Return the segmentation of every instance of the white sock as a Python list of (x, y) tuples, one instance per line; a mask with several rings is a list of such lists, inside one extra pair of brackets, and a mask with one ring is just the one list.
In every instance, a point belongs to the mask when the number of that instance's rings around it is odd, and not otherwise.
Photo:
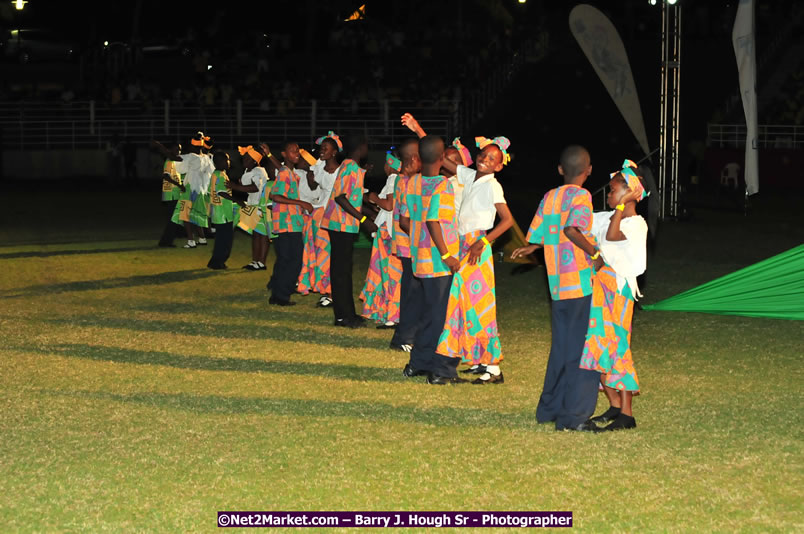
[(189, 240), (188, 239), (187, 244), (191, 246), (196, 245), (196, 242), (193, 240)]
[(499, 366), (495, 365), (489, 365), (487, 366), (486, 367), (486, 372), (492, 375), (496, 376), (500, 374), (500, 370)]
[(262, 267), (266, 266), (261, 262), (256, 262), (257, 266)]
[(478, 364), (475, 364), (470, 367), (471, 370), (474, 370), (480, 367)]

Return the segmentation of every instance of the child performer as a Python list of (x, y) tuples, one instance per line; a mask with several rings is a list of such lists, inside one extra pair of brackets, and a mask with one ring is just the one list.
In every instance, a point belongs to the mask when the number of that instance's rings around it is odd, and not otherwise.
[(188, 249), (207, 244), (202, 228), (208, 228), (208, 206), (209, 184), (214, 168), (211, 159), (202, 153), (204, 143), (209, 140), (202, 132), (198, 132), (191, 140), (190, 152), (179, 156), (180, 160), (176, 162), (176, 169), (179, 174), (185, 175), (185, 187), (189, 190), (182, 194), (172, 217), (172, 221), (177, 224), (184, 224), (188, 240), (184, 247)]
[(318, 200), (312, 204), (314, 209), (308, 226), (305, 227), (305, 240), (302, 270), (299, 277), (297, 291), (302, 294), (306, 294), (311, 291), (317, 292), (321, 295), (317, 305), (321, 307), (328, 307), (332, 305), (330, 276), (330, 258), (331, 248), (328, 231), (321, 227), (321, 221), (340, 167), (339, 154), (343, 149), (343, 145), (338, 135), (330, 130), (327, 135), (317, 139), (316, 144), (320, 145), (318, 162), (310, 168), (313, 179), (318, 188), (319, 194)]
[(449, 168), (443, 166), (441, 170), (442, 174), (450, 180), (454, 188), (456, 210), (460, 210), (463, 195), (464, 185), (459, 182), (456, 175), (457, 167), (461, 165), (468, 168), (473, 162), (469, 150), (460, 142), (460, 138), (456, 137), (453, 141), (452, 145), (446, 148), (445, 153), (445, 163), (449, 162)]
[(304, 246), (303, 263), (296, 291), (304, 295), (312, 291), (320, 294), (318, 307), (327, 307), (332, 306), (330, 276), (330, 245), (328, 231), (320, 227), (325, 207), (329, 200), (334, 182), (339, 168), (338, 155), (343, 146), (338, 135), (330, 130), (327, 135), (317, 139), (316, 144), (320, 145), (319, 154), (319, 160), (311, 168), (314, 183), (317, 187), (319, 194), (317, 201), (312, 203), (314, 208), (311, 217), (304, 230)]
[(646, 247), (648, 227), (644, 219), (636, 213), (636, 204), (647, 196), (640, 179), (633, 170), (634, 163), (625, 159), (622, 170), (612, 174), (607, 202), (614, 211), (594, 213), (592, 232), (599, 244), (601, 255), (605, 263), (594, 279), (589, 328), (580, 368), (604, 372), (601, 381), (610, 404), (609, 410), (591, 420), (597, 423), (613, 422), (603, 430), (631, 429), (637, 427), (631, 408), (632, 397), (640, 391), (631, 351), (631, 326), (635, 299), (640, 296), (636, 278), (646, 270)]
[[(458, 216), (458, 230), (460, 237), (460, 247), (461, 267), (455, 275), (451, 289), (445, 325), (436, 352), (445, 356), (459, 357), (465, 362), (471, 362), (472, 368), (468, 371), (481, 375), (472, 384), (497, 384), (505, 382), (499, 367), (502, 356), (496, 318), (496, 296), (493, 257), (491, 243), (507, 231), (513, 224), (513, 219), (504, 197), (503, 189), (494, 176), (511, 160), (507, 150), (511, 143), (504, 137), (489, 139), (479, 137), (476, 144), (481, 150), (476, 159), (477, 171), (460, 164), (455, 170), (457, 182), (464, 188)], [(445, 161), (445, 166), (449, 169), (455, 165), (452, 161)], [(501, 221), (494, 227), (494, 220), (498, 214)]]
[(240, 221), (238, 226), (252, 236), (252, 261), (242, 268), (250, 271), (265, 270), (265, 259), (267, 255), (269, 244), (269, 235), (271, 223), (271, 212), (267, 205), (267, 197), (270, 191), (270, 184), (266, 170), (260, 164), (264, 157), (263, 151), (250, 145), (245, 147), (238, 147), (245, 171), (241, 177), (239, 185), (228, 181), (226, 186), (234, 191), (239, 191), (247, 193), (246, 206), (240, 209)]
[(408, 366), (404, 372), (407, 377), (426, 371), (428, 384), (442, 385), (467, 382), (457, 376), (456, 368), (460, 359), (443, 356), (436, 353), (439, 338), (444, 325), (453, 275), (458, 269), (459, 241), (457, 231), (457, 222), (452, 185), (439, 171), (444, 161), (444, 141), (436, 136), (426, 136), (421, 138), (419, 147), (423, 171), (408, 179), (406, 203), (400, 212), (400, 225), (411, 238), (411, 258), (414, 275), (421, 280), (424, 298), (421, 321), (417, 331)]
[(283, 164), (278, 167), (276, 181), (271, 191), (270, 197), (273, 202), (272, 211), (272, 232), (277, 235), (275, 241), (276, 259), (271, 279), (268, 284), (272, 293), (268, 303), (283, 306), (295, 305), (290, 299), (295, 289), (302, 265), (303, 249), (303, 233), (304, 225), (303, 210), (313, 212), (312, 204), (299, 199), (299, 177), (295, 172), (295, 168), (301, 158), (298, 143), (285, 141), (281, 153)]
[(178, 143), (172, 143), (166, 151), (170, 154), (164, 161), (162, 180), (162, 202), (169, 207), (169, 217), (161, 238), (158, 244), (161, 247), (175, 247), (173, 243), (176, 232), (176, 226), (170, 218), (175, 210), (178, 201), (182, 192), (187, 191), (182, 182), (182, 177), (176, 170), (175, 163), (181, 152), (181, 145)]
[(207, 267), (216, 270), (228, 268), (225, 263), (230, 256), (233, 240), (235, 213), (236, 208), (231, 196), (231, 190), (225, 185), (228, 181), (227, 171), (230, 167), (230, 159), (228, 154), (222, 150), (218, 150), (212, 155), (213, 163), (216, 169), (213, 173), (210, 185), (210, 221), (216, 231), (212, 256), (209, 261)]
[[(421, 172), (421, 164), (418, 139), (411, 138), (404, 141), (399, 148), (402, 164), (401, 172), (395, 182), (394, 189), (392, 253), (400, 260), (402, 267), (402, 275), (400, 283), (400, 315), (399, 322), (390, 343), (391, 348), (407, 352), (411, 351), (422, 313), (423, 299), (421, 281), (413, 275), (410, 253), (410, 239), (408, 233), (402, 229), (400, 224), (401, 208), (406, 205), (407, 185), (409, 177)], [(403, 371), (405, 377), (417, 376), (410, 365), (406, 365)], [(423, 369), (419, 374), (426, 374)]]
[(353, 297), (352, 270), (354, 240), (361, 224), (373, 231), (377, 227), (361, 213), (365, 169), (361, 168), (358, 162), (366, 156), (368, 151), (367, 141), (361, 136), (351, 134), (346, 140), (345, 146), (346, 158), (341, 165), (323, 215), (321, 226), (329, 232), (331, 247), (331, 283), (335, 326), (354, 328), (363, 326), (364, 319), (356, 315)]
[(362, 316), (380, 323), (377, 328), (394, 328), (399, 321), (399, 311), (402, 269), (401, 261), (391, 253), (393, 230), (393, 196), (395, 183), (403, 164), (394, 152), (388, 150), (384, 170), (388, 178), (379, 195), (371, 191), (368, 195), (368, 200), (381, 208), (374, 222), (378, 228), (375, 234), (366, 282), (360, 297), (364, 304)]
[(516, 249), (512, 254), (512, 258), (528, 255), (541, 246), (545, 248), (545, 262), (552, 301), (552, 343), (546, 371), (543, 390), (537, 407), (536, 418), (539, 423), (555, 421), (556, 430), (600, 431), (589, 419), (595, 410), (600, 377), (600, 372), (586, 370), (579, 367), (589, 321), (591, 303), (593, 266), (597, 269), (603, 265), (600, 254), (595, 248), (590, 232), (592, 224), (592, 206), (590, 193), (582, 187), (592, 170), (589, 153), (585, 148), (573, 144), (562, 151), (558, 171), (564, 178), (564, 185), (549, 191), (542, 200), (534, 217), (527, 235), (530, 245)]

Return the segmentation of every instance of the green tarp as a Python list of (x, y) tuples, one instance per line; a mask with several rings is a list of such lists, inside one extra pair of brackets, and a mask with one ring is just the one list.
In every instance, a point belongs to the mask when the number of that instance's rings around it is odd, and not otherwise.
[(800, 320), (804, 320), (804, 244), (793, 249), (654, 304), (643, 306), (647, 310), (680, 311)]

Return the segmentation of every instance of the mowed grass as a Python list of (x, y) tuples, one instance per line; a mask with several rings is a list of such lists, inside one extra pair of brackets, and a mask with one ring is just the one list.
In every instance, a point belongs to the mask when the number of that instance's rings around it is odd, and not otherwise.
[[(594, 531), (799, 531), (804, 528), (802, 454), (802, 352), (804, 333), (801, 322), (662, 312), (637, 312), (633, 346), (643, 393), (635, 400), (636, 431), (592, 435), (557, 431), (534, 420), (550, 344), (550, 313), (543, 268), (517, 274), (510, 264), (497, 264), (498, 306), (506, 380), (502, 386), (435, 387), (400, 375), (407, 356), (388, 349), (389, 332), (370, 328), (346, 331), (332, 327), (332, 311), (315, 308), (315, 296), (297, 297), (293, 309), (267, 306), (266, 274), (239, 270), (250, 258), (249, 238), (238, 232), (229, 272), (205, 270), (211, 247), (190, 250), (154, 248), (163, 220), (150, 195), (134, 195), (118, 226), (89, 209), (72, 211), (56, 224), (16, 220), (25, 209), (5, 214), (0, 251), (0, 523), (5, 531), (214, 531), (217, 510), (571, 510), (576, 527)], [(801, 243), (801, 228), (758, 217), (711, 213), (698, 222), (665, 224), (644, 294), (651, 303)], [(369, 251), (356, 252), (355, 291), (362, 287)], [(59, 195), (52, 204), (90, 206), (96, 197)], [(597, 412), (607, 406), (601, 395)]]

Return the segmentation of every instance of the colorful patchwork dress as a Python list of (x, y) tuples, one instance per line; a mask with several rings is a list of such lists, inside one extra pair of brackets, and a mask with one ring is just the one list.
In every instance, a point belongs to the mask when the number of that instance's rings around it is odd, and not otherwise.
[[(378, 228), (375, 233), (369, 267), (364, 288), (361, 293), (360, 298), (364, 303), (362, 315), (367, 318), (382, 323), (399, 323), (402, 268), (401, 260), (396, 256), (392, 254), (393, 234), (393, 222), (394, 212), (381, 209), (375, 221)], [(391, 174), (378, 196), (383, 199), (393, 196), (397, 178), (397, 174)]]
[(455, 206), (458, 211), (458, 228), (460, 236), (460, 254), (461, 266), (453, 278), (445, 323), (436, 352), (445, 356), (460, 357), (462, 361), (474, 365), (497, 365), (503, 359), (496, 318), (496, 299), (494, 265), (491, 245), (487, 245), (475, 265), (468, 264), (468, 254), (471, 246), (486, 235), (486, 231), (493, 228), (496, 214), (496, 203), (506, 203), (502, 188), (492, 173), (476, 179), (476, 171), (460, 165), (455, 180), (462, 191), (460, 204)]
[(330, 242), (328, 232), (320, 226), (325, 208), (330, 196), (339, 168), (330, 174), (324, 168), (325, 163), (319, 159), (319, 163), (310, 168), (314, 173), (314, 179), (319, 186), (320, 192), (317, 201), (313, 203), (314, 210), (305, 224), (304, 233), (304, 242), (303, 263), (298, 282), (297, 291), (303, 295), (314, 292), (324, 295), (331, 295), (330, 272)]
[(622, 241), (607, 241), (606, 235), (613, 212), (599, 212), (594, 214), (592, 233), (598, 241), (600, 251), (605, 263), (593, 279), (593, 293), (589, 327), (581, 361), (580, 368), (603, 372), (606, 387), (638, 393), (639, 384), (631, 352), (632, 319), (635, 297), (641, 296), (635, 279), (646, 270), (646, 245), (648, 226), (640, 215), (624, 218), (620, 224), (620, 230), (627, 238)]

